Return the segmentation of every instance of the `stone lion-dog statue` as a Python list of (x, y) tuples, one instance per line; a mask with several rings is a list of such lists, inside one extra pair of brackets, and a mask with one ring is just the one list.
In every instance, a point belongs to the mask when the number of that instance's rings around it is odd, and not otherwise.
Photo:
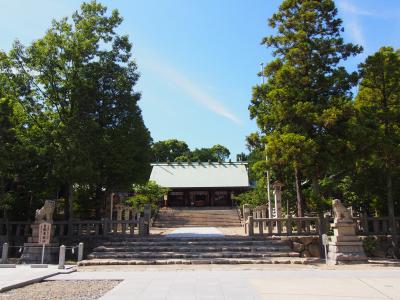
[(353, 219), (351, 215), (349, 210), (343, 205), (339, 199), (335, 199), (332, 203), (333, 210), (335, 222), (353, 222)]
[(35, 221), (38, 223), (45, 221), (50, 222), (54, 221), (53, 220), (53, 215), (55, 208), (55, 201), (49, 200), (45, 200), (45, 202), (42, 208), (36, 210), (35, 217)]

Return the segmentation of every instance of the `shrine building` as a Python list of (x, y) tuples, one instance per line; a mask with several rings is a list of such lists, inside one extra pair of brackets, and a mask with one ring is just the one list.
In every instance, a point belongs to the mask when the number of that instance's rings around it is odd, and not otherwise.
[(156, 163), (152, 164), (152, 171), (150, 176), (150, 180), (154, 181), (159, 185), (170, 189), (168, 195), (165, 195), (164, 200), (166, 206), (192, 206), (196, 207), (207, 206), (234, 206), (233, 195), (237, 195), (250, 189), (249, 183), (247, 163), (241, 162), (175, 162), (173, 163)]

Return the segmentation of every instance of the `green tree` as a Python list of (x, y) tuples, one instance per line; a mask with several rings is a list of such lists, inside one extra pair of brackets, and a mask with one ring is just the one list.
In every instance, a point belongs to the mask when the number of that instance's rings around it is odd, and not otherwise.
[(266, 191), (263, 185), (263, 183), (257, 183), (257, 184), (254, 188), (247, 192), (234, 196), (234, 200), (236, 200), (240, 206), (245, 205), (243, 204), (248, 204), (253, 208), (254, 208), (261, 205), (266, 203), (267, 195), (266, 196)]
[(198, 161), (205, 162), (209, 161), (216, 162), (220, 161), (223, 162), (229, 157), (230, 153), (229, 149), (221, 145), (217, 144), (210, 148), (197, 148), (194, 150), (190, 152), (189, 159), (192, 161)]
[[(337, 168), (341, 163), (345, 163), (345, 157), (339, 157), (338, 153), (347, 153), (346, 132), (348, 128), (348, 121), (352, 114), (351, 89), (357, 82), (358, 77), (356, 73), (349, 74), (341, 64), (346, 59), (361, 52), (361, 47), (344, 43), (340, 33), (343, 31), (342, 22), (337, 16), (337, 10), (332, 0), (284, 0), (278, 11), (269, 20), (270, 27), (276, 30), (275, 34), (265, 38), (261, 43), (273, 49), (274, 59), (263, 70), (262, 75), (267, 77), (267, 83), (254, 87), (250, 111), (251, 118), (256, 118), (260, 130), (266, 137), (268, 156), (277, 157), (276, 148), (292, 162), (293, 172), (300, 168), (301, 173), (312, 182), (312, 197), (316, 203), (322, 204), (321, 194), (319, 181), (330, 173), (330, 168)], [(313, 151), (307, 151), (311, 144)], [(273, 165), (281, 161), (271, 161)], [(278, 135), (284, 136), (277, 140)], [(301, 152), (301, 157), (295, 154)], [(292, 151), (295, 147), (300, 150)], [(286, 150), (290, 153), (283, 154)]]
[(153, 144), (152, 148), (153, 152), (153, 160), (157, 162), (165, 162), (169, 161), (173, 162), (179, 157), (185, 157), (190, 151), (188, 146), (185, 141), (180, 141), (176, 139), (167, 139), (169, 140), (159, 141)]
[(107, 8), (94, 1), (83, 3), (80, 10), (74, 13), (71, 19), (65, 18), (53, 22), (50, 28), (42, 38), (35, 41), (28, 47), (24, 47), (20, 42), (16, 42), (9, 54), (12, 65), (12, 72), (24, 79), (23, 84), (27, 86), (28, 95), (19, 95), (18, 100), (36, 127), (40, 128), (42, 134), (48, 142), (45, 149), (52, 161), (51, 177), (65, 196), (69, 198), (69, 213), (72, 218), (72, 198), (75, 186), (88, 184), (98, 193), (129, 187), (133, 182), (146, 180), (150, 170), (151, 151), (150, 147), (151, 137), (143, 122), (140, 109), (137, 104), (141, 95), (133, 90), (138, 78), (137, 68), (131, 53), (132, 46), (127, 37), (119, 35), (116, 30), (123, 20), (116, 9), (107, 15)]
[(154, 208), (159, 200), (163, 199), (163, 196), (169, 192), (169, 188), (165, 188), (160, 186), (154, 181), (150, 181), (144, 184), (137, 184), (133, 185), (133, 190), (135, 194), (134, 196), (129, 198), (126, 200), (127, 204), (134, 208), (142, 210), (145, 204), (150, 203), (152, 206)]
[(217, 162), (218, 160), (214, 155), (211, 150), (211, 148), (197, 148), (192, 151), (191, 152), (189, 158), (192, 161), (208, 162), (207, 161)]
[(10, 192), (9, 188), (7, 187), (15, 175), (13, 171), (16, 161), (14, 160), (15, 148), (17, 142), (17, 138), (15, 130), (16, 124), (12, 106), (7, 98), (1, 95), (3, 91), (0, 91), (0, 166), (0, 209), (3, 210), (5, 217), (7, 212), (10, 208), (14, 201), (13, 196)]
[(229, 158), (230, 154), (230, 150), (225, 147), (221, 145), (217, 144), (212, 147), (211, 150), (212, 155), (220, 161), (225, 161)]
[(360, 65), (362, 78), (358, 94), (356, 98), (355, 104), (358, 114), (359, 123), (363, 125), (366, 132), (364, 143), (369, 146), (369, 159), (373, 164), (383, 171), (386, 182), (386, 199), (388, 212), (393, 238), (398, 255), (398, 249), (399, 243), (398, 238), (397, 227), (395, 221), (395, 204), (393, 198), (393, 178), (397, 179), (394, 175), (399, 172), (400, 158), (400, 62), (399, 53), (396, 53), (392, 47), (383, 47), (376, 53), (368, 57), (364, 63)]

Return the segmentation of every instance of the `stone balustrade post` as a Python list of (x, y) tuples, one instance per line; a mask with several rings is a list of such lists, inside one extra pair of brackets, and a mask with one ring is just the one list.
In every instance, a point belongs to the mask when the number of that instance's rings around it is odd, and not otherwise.
[(1, 262), (2, 264), (6, 264), (8, 260), (8, 250), (9, 246), (8, 243), (4, 243), (2, 249), (2, 257)]
[(63, 245), (60, 246), (59, 254), (59, 258), (58, 269), (64, 269), (65, 267), (65, 259), (66, 247)]
[(368, 235), (369, 231), (369, 229), (367, 215), (366, 213), (362, 213), (360, 217), (363, 230), (363, 233), (364, 235)]
[(122, 227), (120, 222), (122, 219), (122, 208), (119, 206), (117, 206), (117, 219), (118, 223), (117, 228), (117, 232), (118, 232), (122, 231)]
[(288, 236), (291, 236), (292, 234), (292, 216), (290, 215), (288, 215), (286, 223), (286, 231)]
[(243, 207), (243, 216), (244, 224), (245, 234), (247, 234), (247, 225), (246, 223), (248, 218), (250, 214), (250, 205), (246, 204), (244, 204)]
[(248, 216), (247, 223), (247, 230), (248, 236), (254, 236), (254, 225), (253, 216)]
[(147, 221), (146, 221), (144, 217), (140, 217), (139, 220), (139, 235), (141, 236), (145, 236), (149, 234), (149, 226)]
[(243, 218), (246, 222), (247, 219), (250, 214), (250, 205), (248, 204), (244, 204), (243, 207)]
[(144, 210), (144, 216), (145, 220), (149, 222), (151, 218), (151, 204), (147, 203), (146, 205), (145, 203)]
[(80, 242), (78, 246), (78, 259), (76, 260), (80, 261), (83, 260), (84, 248), (84, 243), (82, 242)]

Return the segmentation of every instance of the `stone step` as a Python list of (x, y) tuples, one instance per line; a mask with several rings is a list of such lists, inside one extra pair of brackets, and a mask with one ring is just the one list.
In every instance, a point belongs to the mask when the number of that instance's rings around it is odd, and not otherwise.
[(156, 219), (160, 222), (163, 221), (197, 221), (195, 222), (204, 221), (210, 221), (218, 223), (223, 222), (238, 222), (239, 220), (239, 218), (230, 218), (232, 217), (226, 218), (210, 218), (206, 217), (202, 218), (198, 217), (189, 217), (171, 216), (172, 217), (167, 216), (163, 216)]
[(164, 222), (165, 221), (187, 221), (204, 222), (202, 221), (214, 222), (218, 223), (225, 222), (238, 222), (239, 220), (239, 218), (205, 218), (185, 217), (177, 217), (173, 216), (173, 217), (164, 216), (156, 219), (156, 221)]
[(209, 213), (205, 214), (191, 213), (189, 214), (185, 213), (177, 214), (173, 213), (169, 214), (165, 213), (157, 214), (161, 217), (184, 217), (191, 218), (189, 217), (206, 218), (239, 218), (238, 214), (234, 213), (236, 214), (228, 213), (230, 214), (211, 214)]
[(238, 224), (226, 224), (204, 223), (166, 223), (161, 223), (155, 222), (152, 227), (159, 228), (170, 228), (189, 227), (238, 227)]
[(256, 235), (252, 236), (238, 235), (214, 236), (210, 237), (194, 237), (196, 236), (188, 237), (176, 237), (163, 235), (159, 235), (137, 236), (139, 235), (131, 236), (122, 236), (122, 237), (110, 235), (111, 236), (107, 236), (107, 242), (118, 242), (122, 243), (131, 242), (190, 242), (225, 242), (229, 241), (238, 242), (260, 241), (267, 242), (288, 242), (281, 237), (277, 236), (262, 236)]
[(196, 223), (200, 223), (204, 222), (217, 223), (239, 223), (239, 219), (229, 220), (231, 219), (211, 219), (213, 218), (207, 219), (185, 218), (169, 218), (163, 217), (165, 218), (160, 218), (156, 220), (156, 222), (161, 223), (175, 223), (173, 222), (180, 223), (180, 222), (185, 223), (189, 222)]
[(182, 217), (178, 217), (174, 216), (172, 217), (164, 216), (156, 219), (156, 221), (161, 222), (185, 221), (185, 222), (189, 221), (202, 222), (207, 222), (205, 221), (212, 222), (220, 223), (223, 222), (239, 222), (239, 218), (210, 218)]
[(197, 264), (307, 264), (318, 263), (322, 261), (320, 259), (312, 258), (305, 258), (293, 257), (287, 258), (285, 257), (281, 258), (269, 257), (267, 258), (259, 258), (255, 259), (251, 258), (230, 258), (200, 259), (101, 259), (83, 260), (78, 263), (79, 266), (113, 265), (155, 265), (190, 264), (194, 265)]
[(214, 215), (210, 214), (206, 215), (192, 214), (194, 215), (184, 214), (185, 215), (173, 214), (170, 215), (166, 214), (159, 214), (158, 217), (161, 218), (192, 218), (205, 219), (203, 218), (210, 219), (239, 219), (239, 216), (237, 215)]
[(158, 214), (153, 226), (155, 227), (164, 228), (172, 227), (170, 228), (191, 226), (196, 227), (225, 227), (240, 226), (240, 220), (236, 209), (228, 208), (217, 209), (213, 208), (169, 208), (165, 209), (161, 209)]
[(97, 247), (92, 251), (97, 252), (160, 252), (177, 252), (181, 253), (190, 252), (268, 252), (289, 251), (292, 249), (288, 246), (266, 246), (262, 247), (258, 246), (254, 247), (255, 246), (242, 247), (233, 245), (227, 246), (218, 247), (212, 246), (191, 246), (187, 245), (185, 246), (151, 246), (129, 247), (116, 247), (112, 246), (108, 247), (102, 246)]
[(290, 246), (289, 242), (282, 240), (239, 240), (226, 238), (226, 240), (222, 239), (201, 239), (183, 238), (179, 239), (173, 238), (162, 238), (164, 239), (150, 240), (124, 241), (112, 242), (114, 241), (105, 242), (101, 245), (112, 247), (134, 247), (147, 246), (151, 247), (160, 246), (174, 246), (178, 247), (191, 246), (217, 246), (221, 247), (223, 246), (227, 247), (232, 246)]
[(183, 253), (169, 252), (139, 252), (141, 253), (133, 252), (93, 252), (87, 256), (90, 259), (95, 259), (99, 258), (106, 259), (121, 259), (119, 258), (128, 259), (196, 259), (229, 258), (254, 258), (277, 257), (299, 257), (299, 252), (290, 252), (286, 251), (284, 252), (253, 252), (249, 253), (245, 252), (192, 252)]

